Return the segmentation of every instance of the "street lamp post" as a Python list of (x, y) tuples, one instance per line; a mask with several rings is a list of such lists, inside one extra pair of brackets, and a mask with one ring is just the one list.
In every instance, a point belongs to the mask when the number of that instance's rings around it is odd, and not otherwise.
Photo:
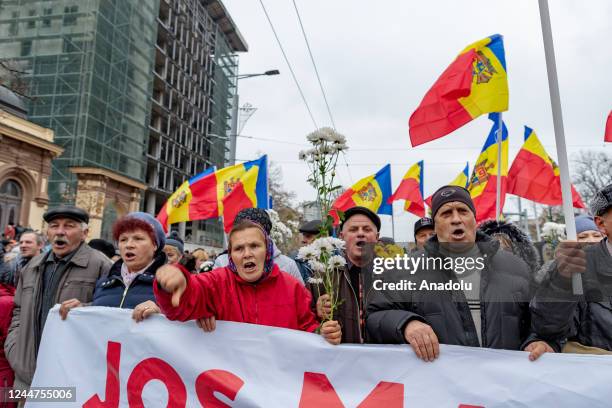
[(236, 160), (236, 156), (238, 129), (239, 98), (238, 91), (237, 93), (238, 85), (238, 80), (260, 76), (270, 76), (279, 75), (281, 71), (274, 69), (276, 70), (269, 70), (262, 73), (254, 74), (245, 74), (236, 76), (236, 89), (235, 94), (233, 99), (232, 110), (232, 119), (230, 133), (230, 164), (234, 165)]

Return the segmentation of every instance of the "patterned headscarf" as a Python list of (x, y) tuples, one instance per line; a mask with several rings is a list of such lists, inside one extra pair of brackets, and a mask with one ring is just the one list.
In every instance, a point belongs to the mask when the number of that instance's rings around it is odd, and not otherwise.
[(268, 214), (265, 209), (259, 208), (247, 208), (240, 211), (236, 216), (234, 220), (234, 224), (238, 224), (240, 221), (247, 220), (252, 221), (260, 225), (265, 231), (269, 235), (271, 231), (272, 227), (272, 223), (270, 218)]
[[(256, 283), (261, 281), (270, 274), (273, 268), (274, 263), (273, 258), (273, 244), (272, 240), (269, 235), (261, 225), (255, 221), (249, 220), (257, 228), (261, 231), (264, 236), (266, 249), (266, 255), (264, 263), (264, 270), (262, 276)], [(228, 258), (229, 262), (228, 266), (233, 273), (238, 274), (237, 268), (231, 256), (231, 250), (228, 253)]]

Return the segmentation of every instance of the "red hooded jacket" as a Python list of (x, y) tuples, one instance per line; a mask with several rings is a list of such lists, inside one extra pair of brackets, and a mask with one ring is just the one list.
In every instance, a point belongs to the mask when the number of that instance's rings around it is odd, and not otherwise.
[(214, 269), (210, 272), (193, 275), (180, 265), (174, 265), (180, 268), (187, 280), (187, 287), (181, 298), (179, 306), (173, 308), (170, 294), (159, 288), (157, 281), (153, 282), (156, 300), (162, 311), (168, 319), (184, 321), (213, 316), (220, 320), (257, 324), (312, 332), (316, 330), (319, 323), (310, 308), (311, 296), (307, 289), (291, 276), (282, 272), (275, 263), (269, 275), (256, 284), (246, 282), (227, 267)]

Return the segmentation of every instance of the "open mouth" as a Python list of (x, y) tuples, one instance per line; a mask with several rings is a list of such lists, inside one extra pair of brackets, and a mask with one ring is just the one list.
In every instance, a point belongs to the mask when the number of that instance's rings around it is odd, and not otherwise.
[(360, 240), (356, 242), (356, 246), (360, 248), (362, 248), (366, 245), (366, 241)]
[(455, 240), (460, 240), (464, 238), (465, 236), (465, 230), (461, 228), (457, 228), (451, 231), (451, 237)]
[(53, 246), (59, 249), (61, 249), (65, 247), (68, 243), (68, 242), (62, 239), (57, 239), (53, 241)]
[(125, 262), (129, 262), (135, 259), (136, 258), (136, 254), (132, 252), (126, 252), (124, 256), (123, 255), (123, 259)]
[(256, 263), (250, 261), (243, 264), (243, 265), (245, 272), (254, 272), (256, 269)]

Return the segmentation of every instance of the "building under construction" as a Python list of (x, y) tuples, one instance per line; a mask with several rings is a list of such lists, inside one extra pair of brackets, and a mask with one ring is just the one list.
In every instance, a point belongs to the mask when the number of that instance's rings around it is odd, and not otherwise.
[[(53, 163), (48, 185), (49, 204), (74, 203), (90, 211), (92, 235), (109, 238), (113, 220), (127, 212), (140, 209), (156, 214), (171, 193), (187, 179), (211, 166), (224, 167), (229, 159), (230, 126), (238, 63), (237, 53), (247, 51), (247, 45), (220, 0), (46, 0), (2, 0), (0, 11), (0, 60), (29, 84), (25, 92), (30, 121), (55, 131), (55, 142), (65, 150)], [(202, 245), (221, 246), (223, 229), (216, 219), (174, 226), (191, 242)]]

